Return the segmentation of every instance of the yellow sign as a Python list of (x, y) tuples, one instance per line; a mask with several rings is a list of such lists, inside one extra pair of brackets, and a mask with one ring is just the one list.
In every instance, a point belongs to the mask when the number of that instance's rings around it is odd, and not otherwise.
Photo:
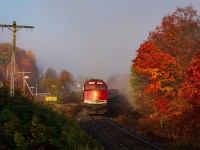
[(57, 101), (57, 97), (47, 96), (45, 98), (46, 101)]

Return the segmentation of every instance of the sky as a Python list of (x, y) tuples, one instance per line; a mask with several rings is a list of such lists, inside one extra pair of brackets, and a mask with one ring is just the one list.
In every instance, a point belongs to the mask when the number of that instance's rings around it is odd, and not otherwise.
[[(160, 25), (163, 17), (175, 11), (177, 7), (184, 7), (192, 5), (200, 16), (200, 0), (16, 0), (0, 0), (0, 24), (12, 24), (14, 20), (19, 25), (35, 26), (33, 30), (20, 29), (17, 33), (16, 46), (27, 50), (31, 50), (35, 53), (37, 60), (37, 65), (41, 68), (46, 68), (53, 67), (58, 73), (62, 70), (66, 70), (72, 73), (75, 78), (82, 76), (96, 78), (107, 79), (111, 76), (117, 74), (125, 74), (130, 73), (132, 61), (136, 56), (136, 51), (139, 47), (148, 37), (150, 31), (154, 31), (156, 26)], [(0, 28), (0, 43), (12, 43), (12, 32), (4, 27), (3, 32)]]

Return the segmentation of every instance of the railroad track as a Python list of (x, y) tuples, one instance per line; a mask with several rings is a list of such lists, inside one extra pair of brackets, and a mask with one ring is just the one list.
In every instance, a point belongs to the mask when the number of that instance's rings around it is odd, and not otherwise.
[[(109, 142), (110, 146), (115, 147), (114, 149), (132, 150), (161, 150), (161, 148), (150, 143), (140, 137), (136, 135), (132, 132), (124, 128), (112, 120), (104, 117), (102, 116), (90, 116), (91, 118), (92, 123), (90, 124), (92, 128), (101, 134), (103, 138), (106, 138)], [(113, 150), (113, 148), (111, 148), (112, 150)]]

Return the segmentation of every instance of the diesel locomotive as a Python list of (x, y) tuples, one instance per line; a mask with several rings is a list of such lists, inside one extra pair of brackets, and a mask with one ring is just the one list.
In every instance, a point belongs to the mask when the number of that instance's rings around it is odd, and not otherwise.
[(108, 89), (108, 87), (106, 83), (103, 80), (99, 79), (91, 79), (85, 83), (83, 88), (84, 94), (84, 106), (90, 114), (103, 114), (107, 111), (107, 107), (108, 99), (110, 99), (117, 96), (118, 94), (118, 90), (114, 89)]

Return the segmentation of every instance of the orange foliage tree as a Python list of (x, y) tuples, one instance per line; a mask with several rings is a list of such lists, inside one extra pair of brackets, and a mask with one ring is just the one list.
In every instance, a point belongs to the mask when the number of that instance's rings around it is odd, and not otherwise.
[[(27, 51), (23, 49), (16, 47), (15, 66), (15, 83), (19, 85), (20, 87), (22, 84), (22, 74), (17, 73), (19, 72), (23, 72), (23, 71), (27, 72), (31, 72), (31, 74), (29, 74), (29, 78), (28, 82), (30, 82), (30, 83), (34, 81), (38, 74), (38, 69), (36, 65), (36, 57), (34, 53), (31, 50)], [(7, 80), (11, 79), (9, 78), (11, 65), (11, 52), (12, 48), (11, 44), (7, 43), (3, 43), (2, 45), (0, 42), (0, 81), (5, 81), (6, 76), (8, 78)]]
[(67, 99), (71, 90), (71, 89), (75, 82), (73, 75), (68, 71), (66, 70), (62, 70), (59, 75), (58, 78), (59, 83), (60, 81), (61, 88), (60, 90), (62, 95), (62, 99), (65, 100)]
[[(187, 126), (188, 125), (183, 126), (185, 118), (188, 111), (193, 112), (194, 108), (198, 107), (199, 108), (199, 67), (199, 56), (198, 52), (200, 51), (200, 21), (196, 11), (190, 6), (183, 8), (177, 8), (177, 11), (164, 17), (161, 25), (157, 27), (155, 31), (150, 32), (148, 39), (143, 43), (137, 51), (138, 53), (137, 57), (132, 62), (130, 84), (132, 88), (132, 91), (134, 98), (136, 108), (145, 116), (141, 120), (142, 123), (153, 123), (155, 127), (151, 126), (151, 131), (161, 136), (166, 136), (170, 138), (184, 136), (187, 134), (192, 133), (192, 126)], [(191, 119), (194, 123), (198, 123), (198, 119)], [(199, 111), (195, 111), (195, 113), (200, 117)], [(187, 133), (183, 133), (183, 130), (188, 131)], [(191, 101), (195, 101), (195, 103), (191, 104)], [(195, 129), (199, 126), (193, 126)]]

